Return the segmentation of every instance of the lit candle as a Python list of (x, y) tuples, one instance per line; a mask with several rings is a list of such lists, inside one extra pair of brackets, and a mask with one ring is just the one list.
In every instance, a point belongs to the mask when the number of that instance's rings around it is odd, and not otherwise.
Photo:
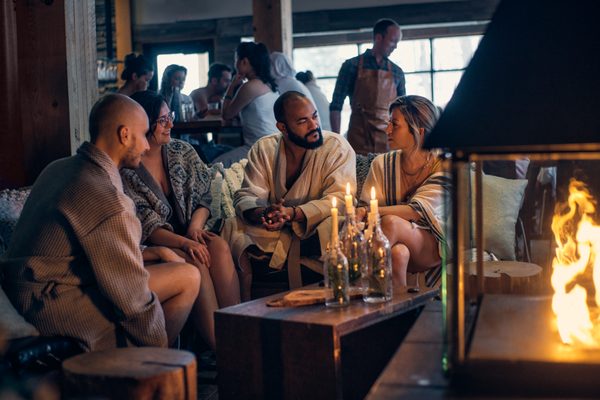
[(345, 205), (347, 214), (351, 214), (354, 213), (353, 201), (353, 197), (351, 193), (351, 189), (349, 181), (346, 186)]
[(337, 201), (336, 197), (332, 197), (332, 206), (331, 210), (332, 222), (331, 239), (332, 249), (336, 246), (337, 246), (338, 240), (338, 209), (336, 208), (337, 202)]
[(376, 220), (378, 213), (378, 201), (376, 198), (376, 194), (374, 186), (372, 186), (371, 191), (370, 209), (370, 213), (374, 215)]

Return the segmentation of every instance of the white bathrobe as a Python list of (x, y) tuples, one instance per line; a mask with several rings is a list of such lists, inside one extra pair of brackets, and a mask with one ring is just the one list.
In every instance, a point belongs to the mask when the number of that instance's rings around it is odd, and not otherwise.
[[(286, 188), (286, 167), (285, 144), (281, 132), (258, 140), (249, 152), (242, 188), (233, 196), (237, 217), (228, 219), (223, 230), (222, 235), (230, 245), (234, 258), (238, 260), (245, 249), (252, 244), (257, 245), (263, 252), (274, 253), (269, 266), (276, 269), (281, 269), (285, 263), (292, 239), (292, 233), (302, 240), (311, 236), (318, 230), (322, 254), (326, 248), (331, 230), (331, 202), (333, 197), (337, 198), (338, 207), (343, 207), (346, 183), (350, 183), (352, 188), (356, 189), (356, 159), (354, 151), (346, 140), (340, 135), (331, 132), (323, 131), (324, 142), (322, 146), (313, 150), (307, 150), (300, 175), (291, 188)], [(257, 207), (266, 207), (284, 198), (286, 206), (296, 206), (302, 210), (307, 220), (303, 223), (296, 222), (279, 231), (269, 232), (259, 225), (252, 225), (243, 219), (244, 212)]]

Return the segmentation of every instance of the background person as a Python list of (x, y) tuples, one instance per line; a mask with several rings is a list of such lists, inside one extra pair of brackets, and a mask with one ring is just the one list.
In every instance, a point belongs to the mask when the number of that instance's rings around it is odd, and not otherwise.
[(296, 75), (296, 79), (303, 83), (310, 92), (314, 101), (321, 120), (322, 128), (329, 131), (331, 130), (329, 107), (329, 102), (325, 94), (323, 93), (321, 88), (317, 85), (317, 81), (310, 69), (305, 72), (298, 72)]
[(181, 92), (185, 84), (187, 73), (187, 69), (183, 66), (172, 64), (167, 66), (163, 74), (161, 81), (160, 89), (159, 93), (164, 99), (169, 109), (173, 111), (175, 116), (175, 122), (185, 121), (184, 108), (193, 108), (193, 103), (191, 98)]
[(357, 154), (379, 153), (388, 151), (386, 131), (389, 104), (397, 97), (405, 94), (405, 78), (402, 69), (388, 59), (390, 55), (396, 48), (398, 42), (402, 36), (400, 28), (396, 22), (390, 19), (380, 19), (373, 28), (373, 48), (366, 50), (363, 54), (345, 61), (339, 72), (330, 107), (330, 116), (332, 131), (340, 133), (341, 110), (346, 97), (349, 96), (352, 110), (347, 137), (351, 145)]
[[(205, 87), (196, 89), (190, 93), (190, 97), (192, 98), (197, 116), (203, 118), (209, 111), (208, 107), (209, 103), (215, 104), (216, 103), (220, 105), (226, 90), (230, 84), (232, 79), (232, 69), (227, 65), (220, 63), (214, 63), (209, 67), (208, 76), (208, 83)], [(221, 110), (217, 109), (215, 113), (220, 114)]]
[(222, 115), (224, 119), (231, 119), (239, 115), (241, 119), (243, 138), (243, 145), (219, 156), (213, 162), (222, 162), (225, 167), (229, 167), (233, 163), (247, 157), (250, 148), (259, 138), (277, 132), (276, 122), (272, 112), (273, 106), (278, 96), (277, 91), (277, 86), (271, 74), (271, 67), (268, 49), (263, 43), (243, 42), (237, 46), (235, 57), (237, 73), (234, 77), (224, 96)]
[(141, 55), (137, 56), (133, 53), (126, 55), (124, 62), (125, 66), (120, 78), (125, 81), (125, 84), (119, 88), (118, 93), (128, 96), (130, 96), (135, 92), (147, 90), (150, 81), (154, 75), (154, 71), (152, 65)]

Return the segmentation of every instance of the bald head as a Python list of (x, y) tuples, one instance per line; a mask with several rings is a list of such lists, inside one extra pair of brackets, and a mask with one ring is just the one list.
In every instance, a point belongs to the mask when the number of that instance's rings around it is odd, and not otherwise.
[(143, 154), (149, 147), (146, 135), (149, 129), (149, 122), (146, 112), (138, 103), (126, 96), (118, 94), (110, 94), (101, 98), (92, 108), (89, 119), (90, 138), (92, 143), (107, 154), (115, 163), (119, 167), (138, 168)]
[(286, 110), (295, 106), (291, 103), (299, 102), (308, 101), (307, 97), (302, 93), (295, 91), (287, 91), (278, 98), (274, 104), (274, 115), (277, 122), (285, 122), (286, 114)]
[(95, 144), (102, 135), (104, 139), (108, 139), (107, 135), (111, 136), (116, 134), (121, 126), (126, 126), (145, 122), (147, 124), (148, 120), (144, 111), (139, 104), (128, 97), (120, 94), (110, 94), (104, 96), (94, 104), (90, 113), (89, 120), (90, 141)]

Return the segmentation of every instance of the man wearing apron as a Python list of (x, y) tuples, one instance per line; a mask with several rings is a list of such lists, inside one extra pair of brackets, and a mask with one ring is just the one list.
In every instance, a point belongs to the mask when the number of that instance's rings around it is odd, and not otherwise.
[(387, 58), (396, 48), (397, 44), (401, 37), (401, 31), (397, 23), (389, 19), (381, 19), (375, 25), (373, 31), (373, 48), (368, 50), (363, 54), (345, 61), (340, 70), (330, 107), (330, 115), (332, 130), (340, 133), (341, 110), (346, 96), (349, 96), (352, 112), (348, 132), (348, 140), (357, 154), (377, 153), (388, 152), (386, 129), (389, 117), (388, 108), (392, 101), (397, 97), (405, 94), (405, 80), (403, 70)]

